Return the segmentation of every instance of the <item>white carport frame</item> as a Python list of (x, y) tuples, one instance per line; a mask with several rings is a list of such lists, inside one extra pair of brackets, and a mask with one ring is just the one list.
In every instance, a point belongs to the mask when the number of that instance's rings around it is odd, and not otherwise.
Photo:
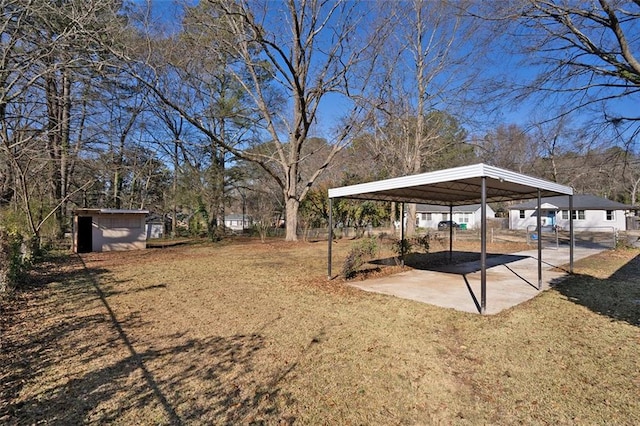
[[(328, 279), (332, 279), (332, 267), (331, 263), (333, 234), (332, 209), (333, 198), (345, 198), (365, 200), (392, 201), (404, 203), (425, 203), (449, 206), (451, 211), (455, 206), (481, 203), (481, 314), (486, 312), (486, 251), (487, 229), (486, 206), (488, 202), (511, 201), (537, 198), (539, 212), (542, 197), (562, 195), (569, 195), (570, 223), (570, 273), (573, 273), (574, 236), (573, 223), (573, 188), (552, 182), (480, 163), (473, 165), (402, 177), (336, 188), (329, 189)], [(542, 289), (542, 239), (538, 237), (538, 290)], [(404, 239), (404, 220), (401, 220), (401, 238)], [(452, 248), (452, 229), (450, 229), (450, 259)], [(537, 228), (541, 230), (541, 218), (538, 214)]]

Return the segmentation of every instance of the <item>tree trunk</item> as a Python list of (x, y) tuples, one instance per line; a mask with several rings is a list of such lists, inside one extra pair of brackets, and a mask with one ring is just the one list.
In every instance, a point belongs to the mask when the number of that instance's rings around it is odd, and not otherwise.
[[(62, 103), (62, 94), (60, 91), (60, 83), (54, 70), (45, 75), (45, 90), (47, 106), (47, 150), (51, 161), (49, 166), (48, 175), (50, 190), (50, 202), (53, 207), (62, 199), (62, 191), (61, 186), (62, 178), (60, 174), (62, 141), (63, 134), (61, 130), (63, 126)], [(54, 216), (58, 224), (60, 224), (60, 215), (58, 211)]]
[(286, 226), (285, 241), (297, 241), (297, 220), (299, 205), (299, 201), (294, 197), (287, 197), (285, 206), (286, 210)]
[(391, 203), (390, 212), (391, 232), (394, 236), (397, 230), (396, 228), (397, 216), (397, 211), (396, 202), (393, 201)]
[(114, 165), (113, 194), (113, 204), (116, 209), (122, 208), (122, 192), (124, 188), (123, 172), (124, 158), (124, 150), (125, 146), (126, 132), (120, 135), (119, 145), (115, 154)]
[(177, 234), (176, 230), (177, 226), (177, 213), (178, 209), (177, 204), (177, 195), (178, 173), (179, 164), (178, 149), (178, 141), (177, 137), (174, 141), (173, 164), (173, 174), (172, 197), (172, 210), (171, 233), (171, 237), (176, 238)]
[(216, 152), (216, 162), (217, 172), (215, 185), (216, 191), (215, 195), (217, 204), (214, 213), (216, 221), (219, 228), (224, 231), (225, 221), (225, 168), (226, 170), (225, 152), (223, 148), (219, 147)]
[(10, 274), (10, 267), (11, 259), (10, 246), (7, 234), (0, 228), (0, 298), (3, 294), (7, 293), (10, 288), (10, 284), (9, 280)]
[(416, 232), (416, 228), (415, 224), (416, 220), (416, 203), (407, 203), (405, 211), (406, 211), (406, 221), (405, 236), (410, 237), (414, 236)]
[[(425, 25), (422, 16), (422, 2), (417, 2), (413, 5), (416, 7), (416, 20), (419, 25), (416, 32), (415, 51), (420, 53), (416, 57), (416, 76), (418, 100), (416, 114), (416, 126), (413, 144), (408, 140), (409, 149), (412, 155), (408, 159), (409, 174), (415, 174), (421, 171), (424, 152), (426, 148), (425, 137), (425, 120), (426, 104), (425, 99), (427, 95), (427, 83), (425, 77), (426, 68), (425, 55), (423, 51), (423, 38), (425, 29)], [(411, 203), (406, 205), (406, 231), (405, 236), (410, 237), (414, 236), (416, 232), (415, 219), (416, 221), (416, 204)]]
[(57, 201), (61, 202), (60, 209), (57, 214), (58, 232), (58, 238), (62, 238), (68, 226), (67, 215), (67, 197), (69, 184), (70, 148), (71, 103), (71, 80), (65, 71), (62, 76), (62, 109), (61, 113), (62, 117), (60, 133), (61, 133), (60, 142), (60, 168), (59, 177), (60, 175), (59, 191), (60, 197)]
[(631, 196), (631, 205), (635, 206), (636, 204), (636, 195), (638, 191), (638, 187), (640, 184), (640, 178), (638, 178), (634, 183), (632, 187)]

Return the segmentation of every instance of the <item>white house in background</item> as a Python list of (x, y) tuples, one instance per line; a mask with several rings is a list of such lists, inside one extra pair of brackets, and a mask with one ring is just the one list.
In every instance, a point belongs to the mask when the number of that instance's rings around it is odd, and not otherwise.
[(73, 251), (78, 253), (146, 249), (146, 235), (145, 219), (149, 211), (145, 210), (131, 210), (88, 208), (74, 209), (73, 216), (73, 232), (72, 237)]
[[(447, 206), (418, 204), (416, 208), (416, 223), (417, 227), (435, 229), (440, 221), (452, 220), (460, 225), (465, 224), (467, 229), (474, 229), (480, 227), (481, 219), (481, 204), (475, 204), (463, 206), (453, 206), (453, 217), (449, 218), (450, 208)], [(495, 218), (495, 212), (488, 204), (486, 210), (487, 218)]]
[(249, 215), (237, 214), (230, 214), (225, 216), (225, 227), (235, 231), (242, 231), (251, 227), (253, 223), (252, 219)]
[[(574, 225), (575, 232), (585, 231), (596, 232), (600, 231), (607, 232), (613, 230), (626, 230), (626, 213), (633, 208), (627, 205), (592, 195), (573, 195)], [(557, 226), (565, 230), (569, 230), (569, 196), (557, 196), (555, 197), (545, 197), (541, 199), (541, 222), (543, 227), (550, 227)], [(537, 226), (537, 198), (526, 202), (509, 207), (509, 229), (522, 230), (531, 229)]]

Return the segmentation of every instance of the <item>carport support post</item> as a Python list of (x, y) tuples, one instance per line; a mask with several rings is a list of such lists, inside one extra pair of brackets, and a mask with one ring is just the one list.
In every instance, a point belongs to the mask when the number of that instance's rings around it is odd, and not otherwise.
[(449, 219), (451, 222), (451, 226), (449, 226), (449, 263), (452, 263), (452, 252), (453, 232), (453, 205), (450, 205), (449, 214)]
[(481, 309), (480, 313), (483, 314), (486, 312), (486, 265), (487, 267), (486, 258), (486, 243), (487, 227), (486, 204), (486, 177), (483, 176), (481, 182)]
[(541, 216), (541, 192), (538, 187), (537, 194), (537, 238), (538, 244), (537, 248), (538, 252), (538, 290), (542, 290), (542, 263), (541, 259), (542, 253), (542, 234), (541, 236), (542, 231), (541, 227), (542, 223)]
[(328, 261), (328, 280), (331, 280), (332, 276), (332, 243), (333, 235), (332, 226), (333, 228), (332, 219), (332, 198), (329, 198), (328, 203)]
[(404, 224), (405, 204), (403, 201), (401, 204), (401, 237), (400, 250), (401, 266), (404, 267), (404, 258), (405, 238), (405, 229)]
[(570, 268), (569, 272), (573, 275), (574, 257), (574, 247), (575, 243), (574, 232), (573, 216), (574, 212), (573, 207), (573, 195), (569, 195), (569, 221), (570, 243), (569, 241), (570, 247)]

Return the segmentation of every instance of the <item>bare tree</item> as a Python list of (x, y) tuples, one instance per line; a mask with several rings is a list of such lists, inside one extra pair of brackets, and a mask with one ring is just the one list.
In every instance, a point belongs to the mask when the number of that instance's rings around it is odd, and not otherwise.
[[(103, 46), (109, 42), (108, 33), (115, 38), (115, 28), (120, 28), (121, 22), (117, 15), (120, 4), (115, 1), (78, 1), (56, 2), (34, 1), (28, 2), (3, 1), (1, 5), (3, 14), (0, 23), (2, 52), (0, 78), (0, 129), (3, 155), (10, 166), (8, 173), (15, 178), (14, 193), (18, 195), (20, 208), (24, 215), (30, 233), (38, 240), (42, 226), (49, 217), (56, 217), (58, 236), (67, 226), (66, 207), (75, 190), (71, 185), (73, 171), (84, 140), (83, 129), (87, 111), (86, 95), (92, 86), (91, 80), (100, 74), (96, 72), (103, 64)], [(49, 187), (47, 193), (43, 194), (40, 187), (43, 182)]]
[[(473, 47), (474, 23), (459, 12), (465, 8), (463, 3), (454, 4), (444, 1), (435, 2), (420, 0), (382, 3), (380, 31), (389, 31), (379, 78), (370, 97), (375, 104), (377, 112), (373, 117), (373, 129), (370, 144), (377, 158), (382, 159), (390, 176), (413, 174), (435, 169), (444, 165), (441, 161), (448, 151), (460, 148), (466, 136), (452, 115), (444, 111), (462, 100), (471, 81), (469, 61)], [(415, 229), (415, 205), (409, 205), (407, 212), (407, 235), (413, 234)]]
[(152, 114), (157, 120), (159, 125), (158, 130), (151, 135), (155, 146), (161, 157), (168, 158), (172, 169), (171, 184), (171, 192), (168, 198), (171, 205), (171, 233), (172, 237), (176, 237), (177, 221), (177, 215), (179, 211), (178, 196), (180, 177), (183, 173), (183, 166), (185, 162), (190, 162), (191, 155), (186, 147), (187, 143), (184, 139), (188, 137), (184, 124), (184, 119), (172, 109), (164, 107), (161, 103), (155, 103), (151, 107)]
[(277, 229), (279, 222), (281, 207), (279, 194), (275, 194), (268, 188), (262, 188), (258, 187), (247, 190), (246, 197), (246, 208), (251, 212), (250, 216), (252, 219), (254, 228), (256, 229), (263, 243), (265, 242), (270, 230)]
[[(482, 141), (478, 142), (480, 154), (479, 155), (483, 162), (496, 166), (513, 170), (522, 173), (531, 173), (535, 166), (539, 153), (538, 143), (521, 127), (514, 124), (508, 125), (500, 125), (493, 131), (486, 134)], [(550, 146), (549, 149), (554, 152), (554, 146)]]
[(632, 179), (630, 192), (631, 196), (631, 205), (636, 206), (637, 206), (638, 195), (640, 188), (640, 171), (636, 170)]
[[(223, 0), (203, 2), (202, 7), (209, 6), (209, 20), (202, 23), (210, 26), (210, 53), (217, 52), (225, 71), (229, 73), (241, 87), (248, 102), (258, 115), (255, 124), (261, 128), (241, 145), (237, 145), (215, 133), (169, 94), (158, 92), (159, 96), (220, 147), (236, 156), (259, 164), (278, 184), (284, 196), (286, 209), (286, 240), (297, 240), (297, 215), (300, 202), (338, 153), (345, 147), (361, 120), (357, 120), (364, 107), (358, 100), (373, 64), (369, 51), (370, 39), (363, 39), (361, 30), (368, 7), (347, 1), (323, 2), (289, 0), (285, 2), (236, 2)], [(327, 138), (330, 143), (321, 165), (309, 170), (308, 178), (303, 172), (308, 166), (301, 150), (315, 131), (314, 126), (319, 124), (321, 104), (341, 104), (338, 114), (343, 116)], [(269, 142), (274, 149), (268, 153), (256, 153), (251, 146)], [(137, 74), (154, 87), (149, 77)]]
[[(520, 54), (524, 65), (534, 77), (527, 79), (525, 74), (514, 72), (522, 81), (512, 81), (506, 86), (520, 96), (516, 101), (533, 96), (538, 102), (539, 109), (548, 109), (548, 118), (555, 118), (579, 111), (582, 115), (591, 114), (592, 120), (583, 121), (613, 126), (632, 137), (640, 133), (640, 114), (630, 106), (637, 102), (640, 86), (640, 67), (637, 35), (640, 31), (640, 4), (636, 1), (601, 0), (586, 2), (571, 2), (555, 0), (522, 0), (517, 2), (492, 2), (490, 13), (485, 15), (501, 33), (509, 34), (506, 39), (511, 47), (510, 54)], [(633, 141), (634, 137), (625, 139)]]
[[(368, 70), (360, 66), (366, 58), (370, 70), (374, 58), (367, 56), (370, 39), (357, 36), (360, 27), (366, 24), (366, 9), (348, 1), (324, 2), (287, 0), (281, 10), (273, 10), (274, 3), (264, 2), (262, 7), (250, 7), (259, 3), (243, 2), (239, 9), (230, 4), (224, 6), (226, 15), (240, 17), (231, 21), (234, 44), (227, 46), (242, 62), (241, 71), (236, 74), (260, 112), (266, 133), (273, 143), (275, 150), (266, 157), (253, 157), (254, 161), (266, 166), (270, 163), (278, 164), (278, 172), (270, 167), (264, 168), (278, 183), (283, 192), (286, 215), (286, 240), (297, 240), (297, 216), (300, 202), (336, 155), (348, 143), (362, 106), (354, 100), (366, 83), (366, 78), (357, 79), (355, 72), (361, 72), (360, 77), (367, 76)], [(330, 138), (330, 144), (322, 164), (311, 169), (311, 173), (303, 180), (303, 171), (306, 165), (302, 152), (313, 131), (313, 126), (319, 118), (319, 106), (331, 94), (342, 95), (342, 101), (350, 104), (347, 115), (342, 124)], [(285, 97), (284, 110), (274, 103), (262, 76), (266, 72), (270, 73), (278, 93)], [(263, 61), (256, 61), (255, 47), (260, 49), (259, 56)]]
[[(629, 195), (628, 199), (625, 195), (625, 201), (629, 201), (631, 205), (637, 206), (638, 202), (638, 195), (640, 192), (640, 150), (629, 149), (632, 144), (629, 142), (624, 143), (627, 148), (622, 156), (623, 164), (620, 174), (615, 177), (615, 182), (622, 186), (621, 190)], [(624, 138), (622, 134), (618, 133), (618, 138)]]

